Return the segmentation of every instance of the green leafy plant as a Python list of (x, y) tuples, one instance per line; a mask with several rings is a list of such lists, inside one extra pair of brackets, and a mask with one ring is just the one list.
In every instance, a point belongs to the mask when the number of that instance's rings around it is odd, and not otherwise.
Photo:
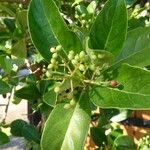
[[(148, 82), (150, 77), (150, 72), (143, 68), (149, 64), (149, 34), (149, 28), (138, 28), (129, 32), (127, 30), (128, 25), (126, 4), (124, 0), (109, 0), (94, 19), (91, 25), (88, 29), (82, 25), (83, 21), (77, 31), (72, 31), (65, 22), (54, 0), (37, 0), (39, 1), (32, 0), (30, 6), (28, 15), (30, 32), (33, 42), (43, 57), (49, 62), (46, 73), (47, 79), (53, 83), (49, 91), (49, 97), (45, 96), (44, 101), (49, 105), (54, 107), (47, 120), (43, 132), (41, 142), (41, 146), (43, 150), (46, 150), (49, 145), (53, 149), (83, 149), (85, 140), (89, 129), (91, 112), (93, 104), (101, 108), (107, 108), (130, 109), (134, 110), (141, 109), (150, 109), (150, 104), (149, 99), (150, 99)], [(88, 6), (86, 11), (88, 11), (90, 6)]]
[[(131, 114), (132, 110), (137, 110), (150, 109), (150, 96), (149, 87), (150, 74), (148, 67), (150, 64), (150, 55), (149, 57), (150, 46), (149, 42), (150, 38), (150, 27), (144, 27), (148, 25), (148, 21), (147, 16), (142, 17), (140, 16), (143, 11), (148, 11), (147, 3), (144, 7), (137, 7), (134, 0), (115, 0), (101, 1), (95, 0), (91, 1), (75, 0), (64, 1), (52, 0), (32, 0), (29, 6), (28, 13), (23, 6), (19, 7), (18, 11), (14, 11), (17, 5), (10, 7), (6, 4), (0, 5), (6, 18), (0, 22), (4, 31), (1, 37), (0, 46), (0, 67), (2, 67), (0, 85), (0, 94), (5, 94), (9, 92), (14, 96), (14, 103), (17, 104), (23, 99), (27, 99), (34, 112), (40, 112), (42, 118), (38, 123), (37, 128), (22, 120), (15, 120), (10, 125), (12, 135), (22, 137), (29, 141), (28, 148), (47, 150), (48, 149), (55, 150), (59, 149), (66, 150), (77, 150), (84, 149), (86, 139), (89, 135), (99, 149), (136, 149), (134, 142), (127, 136), (123, 135), (122, 131), (118, 126), (114, 127), (110, 122), (119, 122), (125, 119)], [(0, 131), (0, 136), (5, 140), (0, 140), (0, 145), (9, 141), (7, 135)], [(98, 117), (94, 126), (92, 119), (95, 115), (94, 110), (98, 110)], [(30, 39), (27, 29), (27, 24), (32, 41)], [(24, 66), (27, 72), (22, 74)], [(13, 16), (13, 20), (8, 17), (8, 15)], [(4, 120), (1, 126), (6, 123)], [(28, 23), (26, 22), (28, 17)]]

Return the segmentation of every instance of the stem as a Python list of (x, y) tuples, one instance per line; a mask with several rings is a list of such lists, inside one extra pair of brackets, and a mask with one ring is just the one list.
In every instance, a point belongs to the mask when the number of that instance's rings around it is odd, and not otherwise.
[(10, 102), (13, 96), (14, 92), (14, 87), (11, 91), (10, 96), (8, 98), (8, 103), (6, 105), (5, 112), (5, 116), (2, 122), (5, 123), (7, 117), (9, 105), (10, 105)]
[(107, 82), (97, 82), (89, 80), (84, 80), (85, 84), (86, 83), (97, 85), (102, 86), (107, 84)]

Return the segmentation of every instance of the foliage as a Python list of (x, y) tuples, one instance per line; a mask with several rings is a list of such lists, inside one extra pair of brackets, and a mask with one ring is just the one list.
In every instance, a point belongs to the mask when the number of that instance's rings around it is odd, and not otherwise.
[[(14, 103), (19, 103), (22, 99), (26, 99), (35, 111), (40, 111), (42, 115), (39, 131), (33, 126), (21, 120), (17, 120), (11, 123), (11, 133), (16, 136), (22, 136), (35, 145), (35, 149), (39, 149), (39, 141), (41, 144), (41, 149), (46, 150), (49, 146), (52, 150), (60, 149), (65, 150), (70, 149), (79, 150), (84, 148), (86, 138), (90, 130), (90, 134), (99, 149), (136, 149), (134, 142), (127, 136), (123, 135), (122, 130), (113, 126), (113, 124), (109, 125), (110, 121), (119, 122), (127, 118), (131, 110), (150, 109), (150, 94), (149, 89), (150, 73), (147, 68), (150, 64), (150, 58), (149, 56), (150, 46), (149, 42), (150, 38), (150, 31), (148, 13), (149, 15), (149, 2), (142, 6), (134, 1), (116, 0), (95, 0), (91, 1), (77, 0), (62, 1), (52, 0), (32, 0), (27, 11), (23, 5), (12, 4), (10, 7), (7, 3), (0, 4), (1, 11), (0, 12), (4, 17), (0, 22), (0, 29), (3, 29), (0, 33), (0, 72), (1, 76), (0, 85), (0, 94), (5, 94), (9, 92), (14, 93)], [(100, 117), (98, 117), (97, 125), (90, 128), (91, 118), (98, 107), (99, 109)], [(1, 135), (6, 136), (2, 133)]]

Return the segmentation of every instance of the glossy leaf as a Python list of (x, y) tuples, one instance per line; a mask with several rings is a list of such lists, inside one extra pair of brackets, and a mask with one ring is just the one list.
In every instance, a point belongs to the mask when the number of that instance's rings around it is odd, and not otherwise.
[(22, 137), (22, 130), (25, 125), (27, 125), (27, 122), (23, 120), (19, 119), (18, 119), (14, 121), (13, 121), (10, 126), (11, 130), (10, 131), (12, 135)]
[(40, 98), (40, 94), (36, 86), (34, 85), (29, 85), (31, 86), (26, 86), (20, 89), (15, 92), (15, 96), (19, 98), (25, 99), (31, 101), (38, 100), (36, 99)]
[(127, 7), (129, 7), (133, 5), (137, 0), (126, 0)]
[(52, 0), (32, 0), (30, 7), (28, 16), (29, 20), (29, 26), (32, 39), (35, 45), (43, 57), (47, 59), (48, 61), (50, 58), (51, 54), (49, 50), (50, 47), (57, 46), (59, 42), (60, 45), (61, 44), (65, 51), (74, 50), (79, 52), (82, 48), (81, 42), (80, 41), (78, 37), (71, 31), (70, 31), (65, 22), (61, 16), (59, 11), (54, 1)]
[(49, 105), (53, 107), (54, 107), (55, 104), (57, 99), (57, 96), (53, 89), (44, 94), (43, 99), (44, 102)]
[(95, 104), (103, 108), (111, 108), (130, 109), (149, 109), (150, 107), (150, 92), (149, 94), (150, 85), (148, 81), (150, 81), (150, 72), (137, 67), (132, 67), (128, 65), (124, 65), (120, 70), (117, 80), (120, 83), (124, 86), (123, 90), (120, 90), (116, 88), (104, 87), (102, 87), (96, 86), (92, 88), (92, 91), (90, 95), (91, 99), (94, 103)]
[(29, 8), (28, 17), (28, 23), (32, 40), (34, 44), (43, 57), (48, 61), (49, 61), (51, 55), (50, 50), (49, 52), (50, 47), (56, 46), (58, 43), (56, 39), (55, 38), (50, 25), (49, 24), (47, 19), (45, 15), (44, 8), (42, 6), (42, 1), (40, 0), (32, 0)]
[(116, 61), (116, 65), (117, 65), (123, 62), (129, 63), (129, 64), (138, 66), (142, 66), (142, 67), (150, 64), (150, 55), (149, 57), (150, 51), (150, 27), (146, 28), (140, 28), (133, 30), (128, 33), (127, 38), (125, 42), (122, 50), (120, 55), (119, 56)]
[(25, 121), (20, 119), (18, 119), (12, 122), (10, 128), (11, 126), (11, 131), (12, 135), (16, 136), (23, 137), (28, 140), (31, 141), (35, 141), (33, 142), (39, 143), (40, 139), (40, 138), (39, 134), (37, 130), (34, 126), (30, 125)]
[(101, 49), (106, 50), (112, 53), (116, 56), (118, 55), (122, 47), (126, 36), (127, 24), (127, 15), (126, 6), (124, 0), (109, 0), (105, 5), (104, 7), (97, 17), (96, 20), (93, 25), (90, 32), (90, 43), (93, 49)]
[(10, 141), (9, 138), (4, 132), (0, 131), (0, 145), (8, 143)]
[[(79, 39), (75, 33), (68, 29), (67, 25), (61, 16), (59, 11), (56, 5), (53, 1), (54, 0), (43, 0), (42, 2), (44, 10), (45, 10), (45, 14), (48, 20), (49, 25), (50, 25), (55, 36), (59, 43), (61, 44), (65, 51), (68, 51), (73, 50), (77, 52), (80, 52), (82, 49), (82, 45)], [(50, 13), (51, 12), (53, 13)]]
[(104, 143), (107, 143), (107, 139), (105, 133), (105, 129), (103, 128), (92, 127), (90, 131), (91, 135), (92, 138), (95, 144), (100, 147), (104, 145)]
[(63, 103), (57, 105), (52, 112), (46, 122), (42, 137), (41, 144), (42, 150), (47, 150), (47, 149), (50, 145), (51, 150), (62, 149), (60, 150), (72, 149), (76, 150), (83, 149), (86, 136), (89, 128), (90, 118), (90, 108), (88, 100), (87, 94), (84, 93), (84, 94), (80, 96), (80, 98), (79, 102), (77, 102), (76, 106), (72, 107), (68, 109), (65, 109)]
[(22, 129), (22, 136), (29, 141), (33, 141), (37, 143), (41, 142), (40, 141), (40, 136), (37, 129), (33, 126), (28, 124), (26, 125), (24, 125)]
[(114, 142), (113, 146), (113, 150), (136, 150), (137, 149), (135, 144), (133, 140), (132, 141), (131, 137), (123, 135), (118, 137), (117, 137)]
[(3, 68), (6, 73), (10, 73), (12, 68), (12, 63), (10, 59), (8, 57), (7, 59), (5, 55), (0, 55), (0, 67)]
[(27, 53), (25, 40), (23, 39), (19, 41), (13, 46), (11, 53), (11, 54), (19, 58), (26, 58)]
[(11, 91), (11, 89), (7, 83), (1, 80), (0, 81), (0, 94), (5, 94)]

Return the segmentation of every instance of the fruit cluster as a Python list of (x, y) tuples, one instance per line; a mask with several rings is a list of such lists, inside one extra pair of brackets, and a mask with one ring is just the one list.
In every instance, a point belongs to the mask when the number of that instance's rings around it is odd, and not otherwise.
[[(65, 92), (67, 93), (65, 95), (64, 93), (66, 99), (70, 100), (70, 104), (66, 104), (65, 108), (69, 108), (69, 107), (74, 105), (76, 100), (75, 99), (75, 89), (77, 88), (84, 89), (88, 87), (89, 85), (94, 84), (104, 86), (104, 85), (108, 85), (108, 81), (105, 82), (101, 76), (101, 71), (103, 71), (105, 64), (101, 66), (96, 62), (104, 57), (100, 54), (97, 54), (92, 51), (89, 52), (83, 51), (76, 53), (72, 50), (67, 53), (69, 54), (65, 54), (66, 56), (67, 57), (62, 57), (63, 50), (61, 45), (56, 46), (58, 47), (52, 47), (50, 50), (51, 54), (52, 52), (52, 57), (50, 61), (50, 63), (47, 68), (46, 76), (51, 80), (57, 81), (60, 83), (54, 88), (54, 92), (58, 95)], [(69, 92), (66, 92), (68, 89)]]
[(150, 135), (147, 135), (143, 137), (139, 140), (138, 149), (141, 150), (146, 150), (150, 149)]

